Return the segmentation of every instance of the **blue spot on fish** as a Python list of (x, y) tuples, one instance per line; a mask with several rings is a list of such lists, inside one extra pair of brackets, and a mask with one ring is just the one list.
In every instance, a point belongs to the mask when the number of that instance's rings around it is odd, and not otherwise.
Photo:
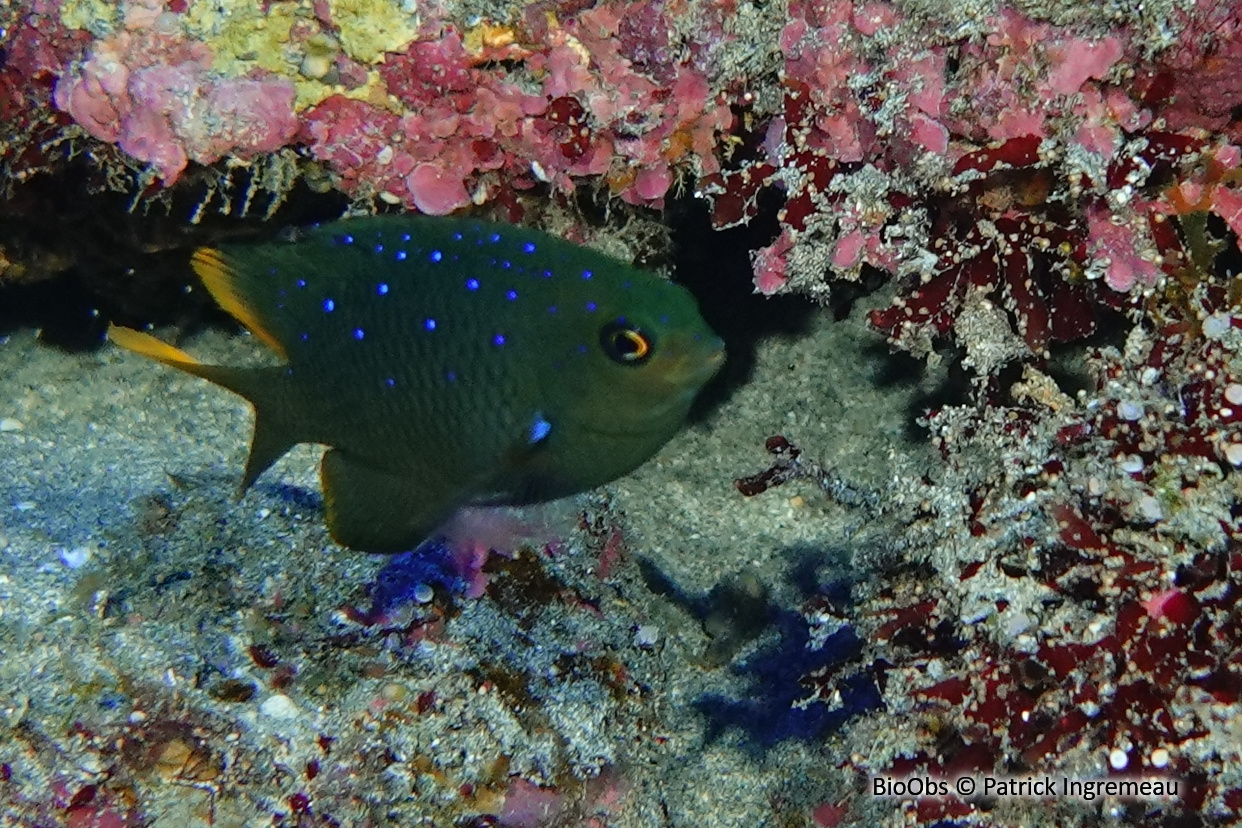
[[(692, 395), (724, 358), (721, 345), (695, 312), (693, 299), (681, 288), (615, 260), (533, 229), (443, 217), (375, 216), (291, 234), (286, 244), (226, 244), (196, 252), (192, 261), (212, 293), (285, 358), (279, 368), (227, 369), (202, 370), (246, 389), (263, 437), (242, 481), (249, 486), (291, 442), (304, 437), (332, 438), (323, 468), (329, 530), (344, 545), (372, 552), (399, 552), (426, 539), (447, 509), (482, 499), (499, 504), (566, 494), (610, 480), (639, 464), (673, 434)], [(392, 431), (355, 411), (379, 405), (383, 418), (404, 420), (401, 452), (392, 452)], [(688, 366), (668, 376), (661, 360), (638, 360), (653, 346), (630, 330), (635, 327), (658, 344), (672, 366)], [(428, 465), (455, 466), (468, 463), (472, 485), (454, 475), (427, 477)], [(280, 384), (263, 381), (294, 368), (298, 399), (288, 399)], [(631, 381), (617, 388), (609, 361), (634, 363)], [(117, 336), (145, 354), (167, 356), (145, 338)], [(619, 404), (598, 406), (583, 389), (595, 389)], [(645, 438), (629, 438), (635, 423)], [(522, 389), (538, 388), (537, 403)], [(294, 417), (288, 410), (291, 401), (302, 406)], [(623, 313), (621, 336), (613, 327)]]
[(529, 444), (533, 445), (545, 440), (552, 430), (552, 424), (546, 420), (541, 413), (537, 412), (531, 425), (528, 435), (528, 440)]

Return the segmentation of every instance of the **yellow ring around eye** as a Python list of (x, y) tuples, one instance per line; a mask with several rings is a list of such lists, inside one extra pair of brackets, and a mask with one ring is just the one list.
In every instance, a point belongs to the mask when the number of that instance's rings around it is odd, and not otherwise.
[(650, 350), (650, 342), (641, 332), (631, 329), (627, 329), (619, 332), (628, 342), (632, 347), (632, 351), (625, 352), (625, 358), (629, 361), (635, 361), (640, 360), (646, 357)]

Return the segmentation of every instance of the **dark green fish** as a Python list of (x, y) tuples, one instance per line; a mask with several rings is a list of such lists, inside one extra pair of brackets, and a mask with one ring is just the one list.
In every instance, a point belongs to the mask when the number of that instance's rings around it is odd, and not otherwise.
[(119, 345), (223, 386), (253, 403), (256, 424), (242, 491), (296, 443), (328, 445), (320, 468), (329, 528), (341, 545), (374, 552), (399, 552), (416, 546), (459, 506), (471, 504), (525, 504), (561, 497), (609, 482), (641, 465), (678, 431), (697, 392), (721, 368), (723, 344), (701, 318), (691, 295), (681, 287), (596, 252), (534, 230), (473, 220), (383, 215), (317, 226), (290, 242), (199, 249), (192, 264), (215, 300), (278, 353), (284, 364), (263, 368), (212, 367), (146, 334), (113, 326), (109, 337)]

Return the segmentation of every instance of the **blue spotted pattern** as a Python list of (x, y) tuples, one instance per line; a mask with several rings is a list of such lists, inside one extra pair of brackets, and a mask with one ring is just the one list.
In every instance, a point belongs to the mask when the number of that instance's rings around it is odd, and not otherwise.
[(542, 414), (537, 412), (532, 423), (528, 433), (528, 443), (532, 445), (539, 443), (546, 439), (551, 432), (552, 426), (550, 422), (546, 420)]
[[(259, 427), (245, 481), (248, 485), (298, 439), (328, 444), (323, 464), (328, 524), (334, 538), (345, 545), (377, 552), (399, 552), (418, 543), (455, 508), (474, 502), (523, 503), (570, 494), (614, 479), (639, 465), (678, 429), (694, 394), (720, 364), (721, 347), (683, 289), (599, 253), (534, 230), (465, 219), (386, 215), (324, 224), (267, 244), (226, 244), (194, 257), (204, 284), (285, 361), (276, 374), (182, 361), (175, 365), (245, 394), (255, 405)], [(623, 360), (617, 353), (616, 330), (649, 340), (638, 359)]]

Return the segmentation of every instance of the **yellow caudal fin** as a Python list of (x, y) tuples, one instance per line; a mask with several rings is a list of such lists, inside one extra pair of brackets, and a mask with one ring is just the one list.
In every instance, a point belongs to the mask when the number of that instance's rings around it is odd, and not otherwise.
[(192, 367), (203, 365), (189, 354), (146, 333), (111, 324), (108, 329), (108, 339), (122, 348), (145, 356), (167, 365), (183, 369), (190, 373), (199, 374)]
[(181, 350), (145, 333), (110, 324), (107, 337), (118, 346), (217, 384), (248, 399), (255, 408), (255, 425), (251, 448), (241, 488), (243, 492), (268, 468), (294, 445), (303, 440), (286, 424), (297, 419), (291, 413), (298, 405), (284, 381), (285, 369), (281, 367), (255, 368), (238, 368), (205, 364)]
[(191, 259), (192, 267), (216, 302), (254, 334), (280, 355), (282, 359), (287, 359), (285, 348), (266, 326), (239, 286), (238, 274), (219, 249), (204, 247), (196, 250)]
[(266, 373), (274, 369), (248, 369), (204, 364), (187, 353), (148, 334), (113, 324), (108, 327), (108, 339), (122, 348), (212, 382), (241, 395), (253, 402), (262, 395), (265, 382), (271, 384)]

